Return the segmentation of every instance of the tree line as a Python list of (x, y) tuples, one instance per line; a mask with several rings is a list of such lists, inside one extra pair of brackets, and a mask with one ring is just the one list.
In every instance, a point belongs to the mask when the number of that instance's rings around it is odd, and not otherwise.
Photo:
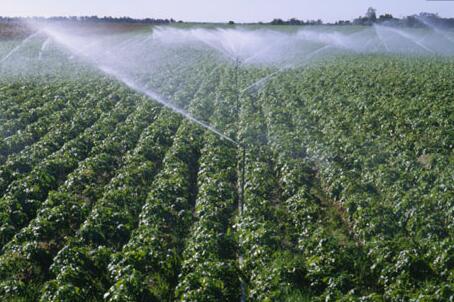
[[(439, 27), (454, 27), (454, 18), (441, 18), (438, 14), (423, 12), (417, 15), (412, 15), (401, 18), (397, 18), (390, 14), (386, 13), (378, 16), (376, 10), (370, 6), (364, 16), (360, 16), (352, 20), (340, 20), (330, 23), (324, 23), (321, 19), (313, 20), (302, 20), (295, 18), (284, 20), (280, 18), (276, 18), (269, 22), (258, 22), (258, 24), (282, 25), (357, 25), (370, 26), (374, 24), (384, 24), (407, 27), (425, 27), (429, 24)], [(113, 17), (109, 16), (103, 17), (94, 16), (44, 17), (4, 17), (0, 16), (0, 23), (15, 23), (25, 21), (50, 22), (95, 23), (115, 23), (138, 24), (161, 24), (184, 23), (181, 20), (177, 21), (173, 18), (167, 19), (151, 18), (137, 19), (129, 17)], [(235, 21), (228, 21), (227, 24), (234, 25)]]
[(113, 17), (109, 16), (105, 17), (91, 16), (72, 16), (64, 17), (66, 16), (44, 17), (4, 17), (0, 16), (0, 23), (13, 23), (25, 21), (40, 22), (64, 22), (83, 23), (87, 22), (94, 23), (125, 23), (132, 24), (130, 23), (143, 24), (161, 24), (182, 23), (182, 21), (177, 21), (172, 18), (168, 19), (161, 19), (151, 18), (137, 19), (129, 17)]
[(399, 19), (388, 13), (377, 16), (377, 12), (375, 8), (370, 7), (364, 16), (360, 16), (352, 20), (339, 20), (333, 23), (325, 23), (321, 20), (301, 20), (294, 18), (288, 20), (274, 19), (267, 24), (276, 25), (320, 25), (324, 24), (331, 25), (361, 25), (370, 26), (374, 24), (384, 24), (408, 27), (425, 27), (429, 24), (436, 26), (447, 27), (454, 27), (454, 18), (441, 18), (438, 14), (423, 12), (417, 15), (411, 15)]

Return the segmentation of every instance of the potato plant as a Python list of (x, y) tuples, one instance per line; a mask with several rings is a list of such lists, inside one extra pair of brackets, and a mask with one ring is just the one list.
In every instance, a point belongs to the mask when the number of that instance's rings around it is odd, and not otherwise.
[[(126, 62), (140, 71), (128, 75), (146, 91), (157, 92), (165, 100), (245, 146), (245, 182), (242, 188), (243, 149), (120, 83), (117, 77), (106, 76), (64, 52), (49, 49), (50, 70), (42, 67), (48, 62), (27, 61), (34, 70), (43, 70), (27, 76), (14, 75), (11, 64), (0, 79), (0, 293), (1, 301), (234, 301), (348, 301), (450, 301), (454, 299), (454, 228), (453, 133), (454, 64), (451, 58), (347, 54), (334, 57), (306, 66), (278, 71), (273, 67), (216, 59), (210, 54), (187, 65), (184, 59), (199, 54), (200, 50), (190, 48), (165, 54), (179, 61), (146, 62), (160, 65), (159, 72), (148, 72), (136, 62)], [(30, 56), (36, 43), (23, 51)], [(268, 80), (257, 81), (274, 73)]]

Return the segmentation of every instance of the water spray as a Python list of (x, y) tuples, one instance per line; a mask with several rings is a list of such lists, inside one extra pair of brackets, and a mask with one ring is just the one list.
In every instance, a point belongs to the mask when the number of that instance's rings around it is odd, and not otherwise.
[[(431, 49), (423, 44), (414, 37), (413, 38), (410, 34), (403, 32), (405, 31), (398, 30), (391, 27), (387, 27), (386, 29), (391, 32), (398, 35), (403, 38), (417, 45), (417, 46), (431, 54), (432, 54), (436, 53)], [(375, 25), (375, 29), (376, 28), (379, 26)]]
[[(190, 113), (183, 109), (174, 105), (168, 100), (154, 91), (140, 86), (134, 81), (117, 70), (105, 65), (101, 65), (92, 60), (83, 53), (73, 47), (62, 39), (58, 39), (58, 35), (52, 35), (52, 32), (46, 31), (47, 34), (75, 54), (88, 60), (106, 74), (111, 76), (124, 84), (130, 88), (156, 101), (167, 108), (209, 131), (232, 144), (240, 150), (242, 157), (240, 161), (240, 168), (239, 199), (238, 206), (240, 214), (242, 214), (244, 202), (245, 180), (246, 146), (233, 138), (229, 137), (220, 130), (204, 122), (193, 117)], [(240, 96), (238, 77), (239, 67), (241, 63), (239, 59), (235, 59), (235, 68), (236, 88), (237, 92), (236, 96), (237, 108), (239, 114), (240, 106), (239, 102)], [(242, 284), (242, 294), (244, 291), (244, 284)]]
[(44, 52), (48, 46), (50, 42), (50, 38), (47, 38), (43, 43), (40, 49), (38, 57), (39, 60), (42, 60), (42, 57)]
[(55, 34), (48, 30), (43, 31), (50, 37), (73, 53), (82, 58), (87, 60), (94, 65), (104, 73), (111, 76), (117, 80), (123, 83), (130, 88), (156, 101), (165, 107), (195, 123), (209, 131), (230, 142), (239, 147), (241, 144), (223, 133), (218, 129), (204, 122), (197, 119), (185, 110), (172, 104), (173, 103), (154, 91), (140, 86), (133, 80), (129, 78), (116, 69), (98, 62), (89, 57), (84, 53), (76, 49)]
[[(241, 109), (240, 99), (243, 95), (253, 89), (258, 93), (271, 80), (286, 70), (310, 64), (313, 59), (328, 50), (335, 50), (359, 53), (401, 53), (416, 45), (425, 50), (424, 54), (432, 55), (440, 51), (440, 47), (427, 47), (428, 43), (417, 39), (413, 32), (377, 26), (372, 29), (362, 30), (349, 35), (337, 32), (329, 33), (303, 29), (293, 34), (276, 31), (217, 30), (198, 29), (194, 30), (156, 29), (143, 39), (136, 36), (129, 38), (115, 36), (100, 40), (101, 37), (90, 38), (74, 35), (48, 27), (38, 31), (47, 35), (47, 39), (41, 46), (40, 59), (50, 40), (54, 41), (66, 48), (71, 53), (96, 67), (105, 74), (117, 80), (142, 95), (152, 99), (160, 104), (233, 145), (238, 151), (237, 175), (238, 179), (238, 214), (242, 218), (245, 201), (246, 153), (248, 147), (238, 137), (230, 137), (222, 131), (195, 117), (191, 113), (176, 105), (157, 89), (149, 89), (141, 78), (137, 78), (138, 74), (150, 75), (150, 70), (142, 67), (155, 68), (160, 72), (179, 73), (195, 65), (199, 65), (202, 59), (213, 55), (215, 59), (214, 64), (219, 62), (233, 64), (235, 97), (236, 112), (239, 120)], [(270, 67), (268, 74), (260, 74), (260, 79), (255, 78), (249, 79), (244, 88), (240, 87), (240, 72), (246, 64), (251, 65), (255, 64)], [(194, 95), (198, 95), (204, 82), (217, 70), (225, 65), (220, 64), (212, 69), (206, 77), (193, 81), (199, 85)], [(7, 59), (38, 33), (27, 38), (3, 58), (0, 63)], [(246, 301), (246, 282), (241, 278), (241, 302)], [(238, 258), (240, 269), (243, 263), (242, 251), (239, 251)], [(176, 85), (185, 84), (179, 78)], [(146, 44), (151, 40), (153, 44)]]
[(12, 55), (22, 48), (25, 44), (38, 35), (39, 35), (39, 32), (35, 32), (23, 40), (22, 41), (20, 44), (15, 47), (9, 52), (1, 59), (0, 60), (0, 64), (1, 64), (11, 57)]
[(445, 31), (438, 28), (431, 22), (424, 17), (420, 16), (415, 16), (418, 21), (422, 23), (436, 33), (440, 35), (447, 40), (451, 42), (454, 42), (454, 39), (448, 35)]
[(324, 46), (319, 48), (309, 53), (305, 59), (301, 62), (295, 65), (290, 63), (285, 65), (274, 72), (258, 80), (240, 91), (240, 95), (242, 95), (251, 89), (260, 85), (265, 84), (275, 77), (277, 76), (285, 70), (290, 68), (293, 67), (300, 67), (304, 65), (304, 63), (307, 63), (308, 59), (310, 59), (322, 52), (333, 47), (332, 45), (326, 45)]

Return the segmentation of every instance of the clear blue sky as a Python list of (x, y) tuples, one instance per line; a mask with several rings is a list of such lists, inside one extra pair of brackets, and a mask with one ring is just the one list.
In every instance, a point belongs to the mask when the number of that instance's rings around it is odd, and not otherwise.
[(269, 21), (274, 18), (280, 18), (287, 19), (293, 17), (300, 19), (321, 19), (325, 21), (330, 21), (342, 19), (351, 19), (364, 14), (368, 7), (372, 6), (377, 9), (379, 14), (390, 13), (397, 17), (423, 12), (439, 13), (442, 17), (454, 17), (454, 1), (398, 0), (192, 0), (58, 0), (0, 0), (0, 16), (66, 16), (71, 15), (76, 16), (87, 15), (110, 16), (128, 16), (136, 18), (152, 17), (157, 18), (174, 18), (178, 20), (193, 21), (223, 21), (233, 20), (239, 22), (262, 21)]

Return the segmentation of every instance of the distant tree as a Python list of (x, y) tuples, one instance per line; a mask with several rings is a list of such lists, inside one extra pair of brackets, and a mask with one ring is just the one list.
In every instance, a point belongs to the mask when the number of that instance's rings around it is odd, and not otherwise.
[(394, 18), (391, 14), (383, 14), (385, 15), (380, 15), (378, 19), (377, 20), (378, 23), (396, 23), (396, 24), (398, 23), (398, 19)]
[(229, 21), (228, 24), (230, 25), (234, 25), (236, 23), (233, 21)]
[(304, 23), (302, 24), (311, 25), (322, 25), (323, 23), (324, 22), (320, 19), (316, 20), (308, 20)]
[(364, 17), (359, 17), (353, 20), (353, 24), (358, 25), (372, 25), (372, 24), (377, 22), (376, 10), (374, 8), (370, 7), (369, 7)]
[(351, 21), (347, 20), (340, 20), (336, 22), (335, 21), (335, 25), (351, 25)]
[(391, 20), (395, 18), (390, 14), (383, 14), (385, 15), (380, 15), (379, 18), (379, 20)]
[(439, 15), (437, 13), (421, 12), (419, 15), (419, 17), (423, 18), (432, 19), (440, 19)]
[(291, 18), (287, 23), (290, 25), (301, 25), (302, 23), (303, 22), (295, 18)]
[(418, 19), (416, 15), (411, 15), (413, 16), (407, 16), (403, 21), (404, 25), (408, 27), (420, 27), (424, 26), (422, 22)]
[(284, 25), (284, 21), (281, 19), (273, 19), (271, 22), (272, 25)]
[(369, 22), (374, 23), (376, 22), (377, 18), (376, 13), (376, 9), (375, 9), (371, 7), (369, 7), (366, 13), (366, 16), (369, 20)]
[[(393, 17), (391, 14), (384, 14), (377, 17), (375, 9), (369, 8), (366, 13), (366, 16), (360, 16), (352, 21), (340, 20), (334, 23), (335, 25), (371, 25), (375, 23), (383, 23), (390, 24), (394, 26), (415, 27), (420, 27), (435, 26), (441, 28), (454, 28), (454, 18), (445, 18), (441, 17), (437, 14), (423, 12), (417, 15), (408, 16), (401, 19)], [(139, 19), (135, 19), (128, 17), (116, 17), (108, 16), (104, 17), (92, 16), (70, 16), (64, 17), (60, 16), (50, 17), (4, 17), (0, 16), (0, 24), (4, 24), (18, 26), (23, 26), (23, 21), (27, 21), (49, 23), (53, 22), (60, 23), (87, 23), (91, 24), (96, 23), (119, 23), (126, 24), (130, 23), (137, 24), (155, 24), (184, 23), (180, 20), (176, 22), (174, 18), (168, 19), (157, 19), (151, 18)], [(257, 24), (288, 25), (318, 25), (323, 24), (322, 20), (300, 20), (296, 18), (292, 18), (286, 21), (276, 18), (269, 23), (259, 22)], [(235, 24), (234, 21), (229, 21), (228, 24)]]
[(361, 17), (361, 16), (353, 20), (353, 24), (356, 25), (367, 25), (368, 23), (368, 18), (366, 17)]

